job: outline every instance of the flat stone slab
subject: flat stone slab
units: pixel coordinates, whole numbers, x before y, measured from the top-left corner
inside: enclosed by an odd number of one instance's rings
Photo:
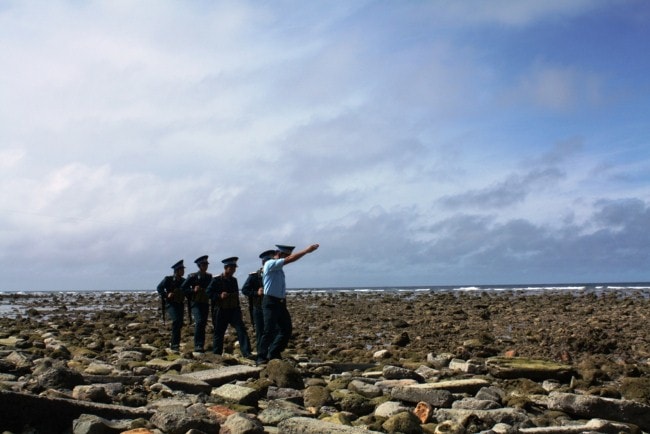
[[[236,365],[199,371],[198,371],[181,375],[200,380],[205,382],[212,386],[219,386],[237,380],[244,380],[252,377],[257,378],[263,369],[262,367],[257,367],[242,365]]]
[[[482,387],[486,387],[492,385],[489,381],[479,378],[469,378],[471,379],[450,380],[418,384],[406,387],[423,389],[446,390],[452,393],[463,393],[474,394],[479,391]]]
[[[550,392],[547,402],[549,410],[558,410],[570,414],[586,418],[603,418],[608,420],[635,424],[645,431],[650,431],[650,406],[636,401],[607,398],[589,395],[582,395],[558,392]]]
[[[194,394],[204,393],[208,394],[212,391],[212,386],[201,380],[183,375],[167,373],[159,377],[159,382],[174,390],[179,390],[187,393]]]
[[[256,405],[258,400],[259,392],[253,388],[231,384],[225,384],[212,390],[211,395],[218,397],[228,402],[244,405]]]
[[[177,360],[173,361],[166,360],[160,359],[153,359],[147,362],[146,361],[146,366],[153,369],[165,371],[173,369],[179,369],[182,367],[182,363]]]
[[[390,394],[392,399],[412,403],[425,402],[434,407],[450,407],[454,399],[452,393],[447,390],[428,387],[417,387],[422,385],[412,385],[414,386],[397,387],[393,388]]]
[[[142,384],[146,378],[146,376],[136,375],[90,375],[82,374],[84,381],[90,384],[97,383],[118,383],[126,385]]]
[[[3,346],[14,347],[17,343],[21,343],[25,341],[24,339],[12,336],[11,337],[0,339],[0,346]]]
[[[586,432],[609,433],[630,433],[637,432],[631,426],[624,424],[601,419],[593,419],[582,425],[551,426],[547,427],[519,428],[518,432],[522,434],[580,434]]]
[[[27,422],[32,426],[40,427],[42,432],[62,432],[72,426],[73,420],[79,418],[81,414],[91,414],[108,419],[134,419],[141,418],[148,419],[153,415],[153,411],[145,408],[135,408],[111,404],[103,404],[64,398],[53,398],[23,393],[0,390],[0,419],[4,424],[2,428],[18,432]]]
[[[541,381],[551,379],[563,381],[569,380],[574,373],[573,367],[569,365],[561,364],[550,361],[514,357],[510,358],[506,357],[493,357],[486,360],[486,366],[488,370],[494,377],[507,379],[522,378],[527,378],[536,381]]]
[[[442,408],[435,410],[435,416],[437,420],[452,420],[460,422],[464,421],[471,417],[477,418],[481,420],[492,424],[503,423],[511,425],[528,421],[529,417],[525,411],[513,408],[507,408],[487,410],[453,409]]]
[[[284,434],[309,434],[318,433],[341,434],[380,434],[376,431],[372,431],[359,427],[355,427],[343,425],[311,418],[299,417],[295,417],[284,420],[278,424],[278,431]]]

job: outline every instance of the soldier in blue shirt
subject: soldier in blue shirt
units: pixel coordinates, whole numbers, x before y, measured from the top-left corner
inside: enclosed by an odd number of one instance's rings
[[[185,280],[184,275],[185,268],[182,259],[171,267],[174,271],[173,275],[169,276],[165,276],[157,287],[157,291],[160,295],[163,302],[163,309],[166,309],[172,323],[171,338],[171,343],[170,348],[174,351],[178,351],[180,347],[181,328],[183,324],[184,304],[185,297],[181,287]]]
[[[264,319],[264,331],[260,351],[257,357],[257,364],[265,363],[270,359],[281,359],[281,352],[287,347],[292,331],[291,317],[286,305],[286,282],[283,267],[288,264],[296,261],[317,249],[320,244],[313,244],[298,253],[293,254],[294,246],[276,245],[277,249],[273,258],[266,261],[263,267],[263,277],[264,295],[262,303]]]
[[[192,314],[195,323],[194,338],[194,351],[204,353],[205,333],[209,312],[209,299],[207,295],[206,290],[212,279],[212,275],[207,272],[209,263],[207,254],[198,258],[194,261],[199,268],[199,272],[191,273],[182,285],[182,289],[185,294],[192,297]]]
[[[244,357],[251,359],[250,344],[246,329],[243,320],[240,306],[238,282],[234,276],[237,266],[238,257],[232,257],[223,260],[224,268],[224,273],[214,277],[207,289],[207,294],[212,303],[212,318],[214,330],[213,339],[213,353],[221,355],[223,351],[224,336],[227,329],[228,325],[232,325],[236,330],[241,352]]]

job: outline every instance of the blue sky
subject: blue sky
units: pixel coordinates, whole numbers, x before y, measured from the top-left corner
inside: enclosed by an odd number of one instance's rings
[[[239,281],[260,265],[256,255],[276,244],[321,244],[321,249],[287,269],[289,287],[647,281],[650,255],[650,121],[650,58],[645,47],[650,39],[650,5],[644,0],[504,1],[215,1],[4,1],[0,3],[0,265],[0,290],[152,289],[178,259],[184,259],[191,273],[195,257],[210,254],[212,273],[221,272],[221,258],[240,256]]]

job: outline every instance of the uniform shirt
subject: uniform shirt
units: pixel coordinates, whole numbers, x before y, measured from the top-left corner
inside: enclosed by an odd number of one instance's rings
[[[237,279],[234,277],[227,278],[222,274],[213,278],[206,291],[207,295],[216,307],[228,309],[237,308],[239,307],[239,292]],[[228,296],[222,299],[221,294],[225,292]]]
[[[160,283],[157,288],[157,292],[163,297],[165,301],[169,301],[177,303],[184,303],[184,295],[181,286],[184,282],[185,278],[174,275],[170,276],[166,276]],[[171,300],[167,298],[169,293],[173,293],[173,296]]]
[[[278,259],[270,259],[264,264],[263,271],[263,277],[264,295],[268,295],[279,298],[286,298],[286,288],[285,275],[283,270],[284,258]]]
[[[207,286],[209,285],[212,279],[212,274],[210,273],[201,274],[200,272],[194,272],[196,273],[191,273],[185,281],[182,286],[183,291],[186,295],[191,296],[194,302],[199,303],[208,303],[209,301],[206,291]],[[195,293],[193,290],[198,284],[200,287],[199,291]]]
[[[250,299],[249,300],[254,306],[261,307],[262,297],[258,295],[258,289],[263,286],[262,275],[262,271],[261,267],[258,271],[250,273],[247,278],[242,288],[241,292]]]

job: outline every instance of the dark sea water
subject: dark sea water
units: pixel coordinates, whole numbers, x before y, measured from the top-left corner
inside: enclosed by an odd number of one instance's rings
[[[600,293],[608,292],[633,293],[645,293],[650,295],[650,282],[627,282],[625,283],[598,283],[564,284],[524,284],[490,285],[446,285],[412,286],[361,287],[315,288],[304,288],[290,289],[289,292],[298,293],[351,293],[362,294],[391,293],[426,294],[440,292],[469,293],[484,292],[513,292],[527,294],[538,294],[548,292],[575,292]]]

